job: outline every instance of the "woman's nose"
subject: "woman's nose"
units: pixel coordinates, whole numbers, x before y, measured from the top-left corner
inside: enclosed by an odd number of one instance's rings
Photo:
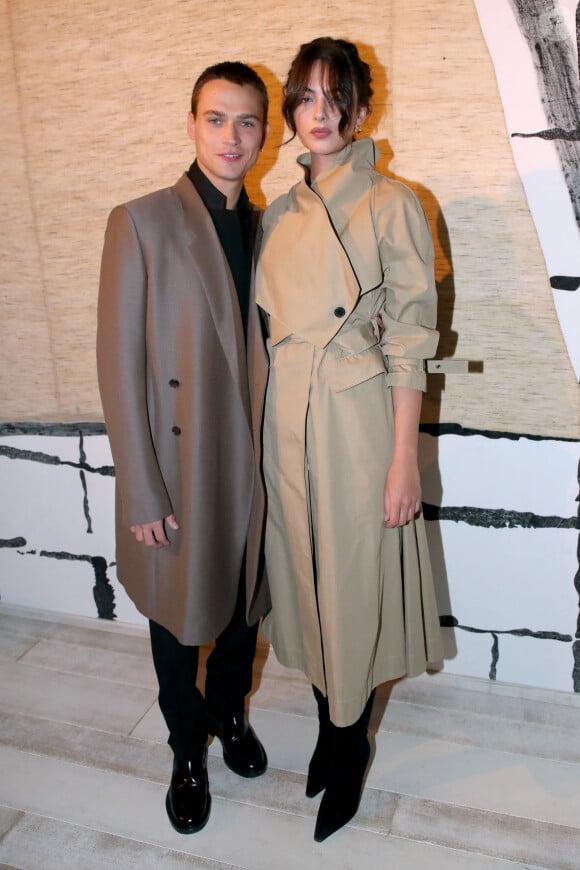
[[[320,98],[315,105],[315,118],[321,120],[327,117],[327,109],[326,100]]]

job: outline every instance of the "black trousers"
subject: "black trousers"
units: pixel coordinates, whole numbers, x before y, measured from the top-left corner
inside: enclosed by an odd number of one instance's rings
[[[159,685],[159,705],[169,730],[168,742],[178,760],[195,759],[202,750],[208,737],[208,712],[219,718],[243,713],[245,696],[251,691],[253,662],[255,653],[258,625],[248,627],[245,616],[245,579],[242,575],[233,616],[226,628],[217,638],[206,664],[205,697],[196,686],[200,647],[183,645],[164,627],[153,621],[149,621],[152,655]]]

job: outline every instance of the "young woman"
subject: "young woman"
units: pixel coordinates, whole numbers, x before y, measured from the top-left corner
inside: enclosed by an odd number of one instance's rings
[[[308,152],[298,158],[305,178],[272,204],[264,216],[264,236],[257,277],[257,300],[268,316],[270,369],[264,421],[264,471],[269,498],[265,547],[273,607],[263,626],[282,664],[303,670],[313,685],[319,713],[319,737],[308,769],[307,796],[323,791],[314,837],[319,842],[349,821],[357,810],[370,751],[367,733],[374,687],[387,680],[419,673],[442,658],[440,630],[421,509],[417,448],[421,395],[425,387],[424,360],[434,354],[438,341],[432,241],[423,210],[410,189],[375,172],[378,153],[372,139],[353,140],[369,113],[372,94],[370,69],[351,42],[323,37],[302,46],[292,64],[284,90],[283,117]]]

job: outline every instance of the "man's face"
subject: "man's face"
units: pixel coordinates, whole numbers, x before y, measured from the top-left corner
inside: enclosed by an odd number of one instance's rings
[[[228,207],[234,207],[246,174],[254,165],[267,136],[267,126],[264,122],[262,102],[256,89],[250,85],[238,85],[223,79],[208,81],[202,88],[198,98],[196,118],[190,113],[188,117],[188,133],[195,143],[198,165],[209,179],[228,199]],[[232,203],[229,196],[235,198]]]

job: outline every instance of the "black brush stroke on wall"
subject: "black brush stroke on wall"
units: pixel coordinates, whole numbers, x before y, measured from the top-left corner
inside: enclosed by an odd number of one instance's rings
[[[550,282],[552,289],[562,290],[570,292],[576,291],[580,286],[580,277],[555,275],[550,277]]]
[[[477,508],[465,506],[461,507],[444,507],[423,503],[423,513],[426,521],[444,521],[463,522],[473,526],[477,526],[485,528],[523,528],[538,529],[542,528],[565,529],[573,528],[580,529],[580,521],[577,516],[565,518],[558,516],[544,516],[529,512],[525,512],[502,509]]]
[[[48,454],[41,451],[34,451],[21,449],[8,445],[0,445],[0,456],[4,456],[10,459],[24,460],[36,462],[44,464],[59,466],[66,466],[105,476],[114,477],[114,466],[92,466],[85,461],[74,462],[70,460],[65,460],[52,454]]]
[[[428,434],[434,437],[440,437],[446,435],[455,435],[463,437],[467,437],[478,436],[487,438],[491,440],[509,440],[514,441],[523,440],[541,442],[548,441],[568,443],[580,443],[580,440],[576,438],[545,436],[494,430],[486,430],[464,427],[460,424],[456,423],[421,423],[419,428],[421,432]]]
[[[104,423],[100,422],[86,422],[64,423],[54,422],[50,423],[38,422],[0,422],[0,436],[4,437],[18,435],[49,435],[57,437],[65,437],[76,436],[81,432],[85,435],[102,435],[106,434],[106,428]]]
[[[449,628],[458,629],[469,633],[482,634],[489,634],[492,639],[491,654],[489,672],[489,680],[497,680],[497,670],[500,658],[500,648],[499,635],[505,635],[516,637],[527,637],[542,640],[555,641],[570,644],[573,636],[553,631],[535,631],[525,628],[500,630],[492,629],[485,629],[461,624],[453,615],[440,615],[440,623],[443,628]],[[574,692],[579,691],[574,684]]]
[[[84,468],[81,468],[79,472],[81,484],[83,492],[83,509],[87,526],[87,533],[92,535],[92,520],[91,518],[87,484],[85,472]],[[84,438],[83,433],[79,430],[79,464],[86,465],[86,454],[84,448]]]
[[[564,20],[554,0],[510,0],[520,30],[528,45],[534,63],[540,97],[547,119],[548,129],[534,133],[513,133],[514,136],[535,136],[552,139],[555,144],[578,226],[580,227],[580,85],[578,70],[578,58]],[[577,4],[576,11],[576,39],[578,43],[579,15]]]
[[[9,539],[0,539],[0,548],[20,548],[26,545],[26,540],[22,537],[16,537]]]
[[[75,554],[64,551],[53,552],[42,550],[38,553],[34,550],[20,552],[20,555],[30,555],[61,560],[89,562],[93,568],[94,576],[93,596],[97,609],[98,617],[102,619],[115,620],[115,594],[113,586],[107,574],[107,562],[104,557],[81,554]]]

